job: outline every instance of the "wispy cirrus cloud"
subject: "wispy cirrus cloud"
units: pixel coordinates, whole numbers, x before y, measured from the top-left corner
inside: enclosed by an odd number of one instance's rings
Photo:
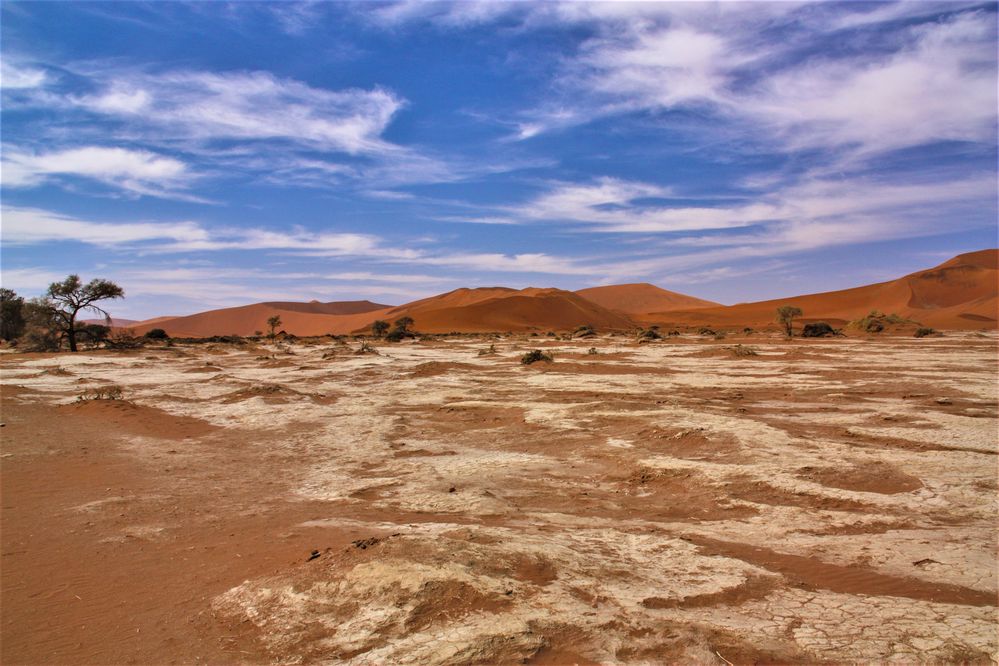
[[[790,152],[815,149],[850,149],[866,155],[939,141],[994,142],[996,112],[995,15],[968,3],[902,3],[871,8],[864,5],[839,5],[836,14],[828,7],[790,3],[651,4],[655,6],[590,3],[553,4],[528,14],[523,25],[557,21],[594,24],[600,34],[583,42],[577,52],[565,57],[555,96],[524,112],[515,137],[526,140],[543,133],[625,113],[698,109],[724,122],[726,135],[760,138],[760,131],[780,142],[774,148]],[[878,31],[867,36],[868,50],[844,48],[808,54],[808,44],[824,40],[837,41],[850,38],[844,31],[861,31],[875,27]],[[952,12],[945,19],[935,18],[941,12]]]
[[[133,194],[200,201],[205,201],[182,192],[196,177],[182,161],[147,151],[94,146],[41,153],[20,152],[15,148],[5,149],[0,169],[3,187],[12,188],[34,187],[56,178],[68,176],[89,179]]]
[[[334,90],[316,88],[295,80],[280,78],[268,72],[233,72],[173,71],[153,74],[135,70],[94,70],[88,73],[98,88],[95,93],[68,96],[68,102],[85,110],[117,119],[143,130],[143,136],[154,136],[158,133],[203,142],[229,139],[246,140],[279,140],[323,150],[344,152],[352,155],[393,151],[399,149],[380,137],[405,102],[392,92],[381,88]]]

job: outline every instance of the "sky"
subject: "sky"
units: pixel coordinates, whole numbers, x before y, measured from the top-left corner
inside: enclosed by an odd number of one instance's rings
[[[462,287],[488,286],[577,288],[640,281],[727,304],[845,288],[890,279],[940,263],[956,254],[997,246],[997,7],[995,2],[704,3],[404,2],[7,2],[0,3],[2,138],[0,234],[2,285],[33,297],[70,273],[117,280],[128,296],[110,309],[116,317],[142,319],[270,300],[358,300],[397,304]]]

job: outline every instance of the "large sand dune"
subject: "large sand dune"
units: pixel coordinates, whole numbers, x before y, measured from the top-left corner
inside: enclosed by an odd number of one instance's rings
[[[776,307],[787,304],[799,306],[805,313],[804,320],[825,320],[838,326],[876,310],[902,316],[936,328],[951,329],[997,328],[997,250],[985,250],[958,256],[942,265],[887,282],[838,291],[726,306],[641,283],[591,288],[573,292],[550,288],[513,289],[502,287],[460,289],[398,306],[389,306],[363,301],[322,303],[270,302],[204,312],[188,316],[148,320],[133,327],[139,335],[153,328],[163,328],[174,337],[204,337],[218,335],[247,335],[267,330],[266,320],[277,313],[281,318],[283,331],[301,336],[351,333],[367,330],[375,319],[392,321],[405,316],[413,318],[415,330],[428,333],[507,331],[567,331],[586,323],[602,330],[623,330],[653,323],[668,325],[706,325],[735,328],[772,325]]]
[[[577,294],[606,308],[632,316],[677,310],[687,310],[706,307],[719,307],[718,303],[667,290],[648,283],[614,285],[577,290]]]
[[[322,335],[332,332],[341,332],[344,319],[361,316],[358,327],[370,320],[364,313],[383,310],[391,306],[362,301],[354,301],[322,303],[315,301],[309,303],[291,302],[267,302],[244,306],[208,311],[182,317],[166,318],[160,317],[140,322],[132,327],[137,334],[143,334],[154,328],[162,328],[174,337],[207,337],[219,335],[251,335],[258,331],[268,331],[267,319],[277,314],[282,320],[282,329],[300,335]]]
[[[897,314],[929,326],[947,329],[964,329],[997,328],[997,265],[999,261],[999,250],[992,249],[960,255],[936,267],[908,275],[896,280],[844,290],[727,306],[652,313],[639,317],[643,321],[663,324],[708,325],[725,327],[764,326],[773,322],[776,308],[782,305],[792,305],[803,309],[805,320],[825,320],[837,326],[864,316],[872,310]]]

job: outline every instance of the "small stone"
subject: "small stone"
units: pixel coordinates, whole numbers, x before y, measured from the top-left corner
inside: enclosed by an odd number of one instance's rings
[[[936,404],[943,405],[950,405],[952,404],[952,400],[948,398],[944,397],[940,397],[935,400]]]

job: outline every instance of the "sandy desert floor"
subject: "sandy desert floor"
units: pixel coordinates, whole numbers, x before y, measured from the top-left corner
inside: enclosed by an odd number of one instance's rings
[[[156,346],[135,351],[45,355],[7,354],[2,357],[2,649],[2,663],[568,663],[940,661],[991,662],[997,659],[997,337],[955,332],[942,338],[673,340],[643,345],[619,336],[576,341],[466,338],[377,346],[380,354],[355,354],[358,343]],[[124,400],[76,400],[82,392],[112,383],[122,387]],[[555,353],[555,362],[522,367],[518,358],[535,345]],[[758,356],[737,356],[732,346],[754,345]]]

